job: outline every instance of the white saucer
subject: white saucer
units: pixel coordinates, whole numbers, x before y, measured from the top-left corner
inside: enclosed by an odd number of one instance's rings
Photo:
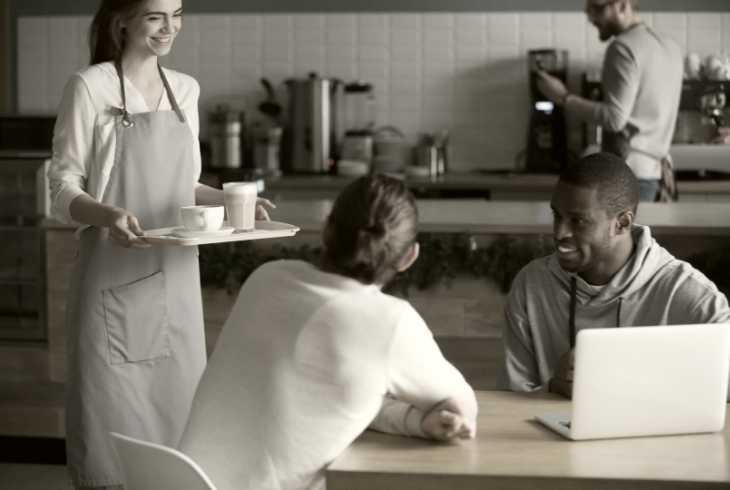
[[[169,233],[173,235],[182,238],[209,238],[214,237],[225,236],[231,234],[235,229],[230,226],[224,226],[219,229],[215,230],[209,230],[191,231],[186,229],[182,227],[176,228]]]

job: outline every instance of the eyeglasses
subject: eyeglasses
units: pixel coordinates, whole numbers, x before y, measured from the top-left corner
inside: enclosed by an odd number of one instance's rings
[[[612,5],[618,2],[620,0],[609,0],[599,4],[587,2],[585,8],[585,13],[589,16],[596,16],[602,14],[608,6]]]

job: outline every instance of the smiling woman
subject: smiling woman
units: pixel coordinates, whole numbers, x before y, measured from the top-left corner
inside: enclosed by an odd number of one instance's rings
[[[76,488],[119,487],[122,483],[108,435],[111,430],[174,447],[181,435],[195,388],[205,364],[205,346],[197,254],[194,249],[153,249],[142,239],[143,227],[155,228],[177,223],[179,207],[196,204],[222,204],[222,191],[199,184],[200,154],[197,137],[199,85],[192,77],[160,67],[159,58],[169,53],[181,28],[182,0],[103,0],[93,21],[90,34],[91,66],[75,74],[66,87],[57,118],[49,176],[53,214],[62,220],[80,225],[80,244],[69,296],[67,323],[69,330],[66,442],[70,474]]]
[[[127,43],[125,47],[130,52],[135,51],[143,55],[150,54],[158,57],[166,55],[170,52],[173,42],[181,27],[182,17],[182,7],[179,0],[150,2],[139,14],[122,23],[122,29],[126,30],[126,39]],[[167,10],[153,10],[151,9],[164,8]]]

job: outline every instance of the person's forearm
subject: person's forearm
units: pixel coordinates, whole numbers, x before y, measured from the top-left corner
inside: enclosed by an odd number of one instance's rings
[[[223,191],[201,183],[198,183],[195,188],[195,196],[196,204],[201,205],[223,205],[224,201],[223,196]]]
[[[598,120],[599,116],[600,102],[590,100],[571,93],[565,100],[564,108],[565,112],[575,119],[581,122],[591,122],[589,123],[601,124]]]
[[[76,222],[99,227],[109,226],[113,214],[119,208],[100,203],[87,194],[81,194],[72,200],[69,209],[70,215]]]
[[[384,397],[382,405],[378,413],[369,426],[369,428],[380,432],[402,435],[426,437],[421,428],[421,423],[424,413],[417,408],[403,401],[388,397]]]

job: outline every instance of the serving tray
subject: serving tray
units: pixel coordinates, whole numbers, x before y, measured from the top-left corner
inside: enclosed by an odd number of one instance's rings
[[[290,237],[295,235],[300,229],[296,226],[282,222],[270,221],[255,221],[255,229],[246,231],[242,230],[235,230],[229,234],[221,236],[210,236],[182,237],[174,235],[175,230],[181,229],[178,227],[170,227],[146,230],[143,235],[147,243],[158,245],[187,246],[194,246],[207,244],[278,238]]]

